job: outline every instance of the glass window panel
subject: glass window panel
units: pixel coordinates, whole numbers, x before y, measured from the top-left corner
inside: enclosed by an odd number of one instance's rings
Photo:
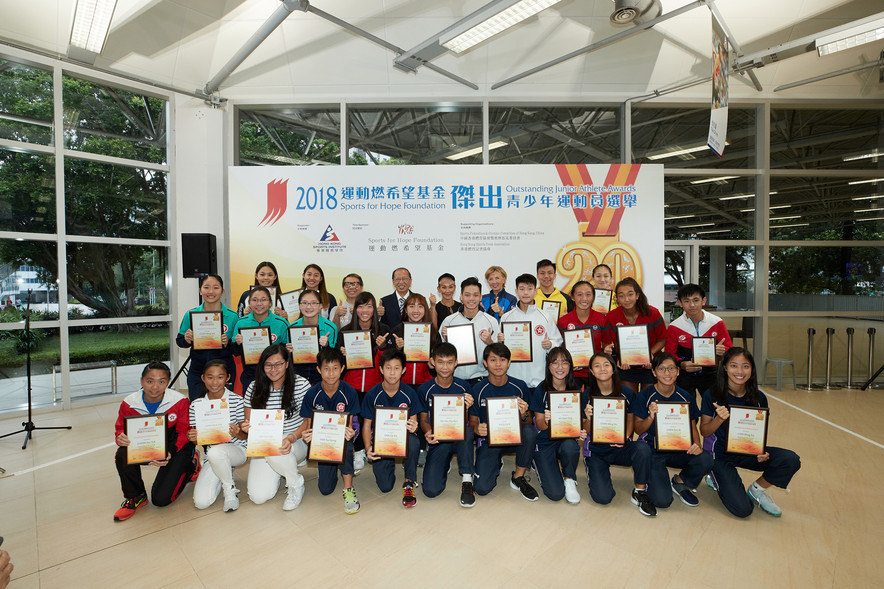
[[[76,398],[116,393],[127,394],[139,389],[141,372],[146,364],[152,361],[161,361],[169,365],[169,322],[156,323],[70,327],[71,397]],[[93,364],[88,368],[81,366],[88,363]],[[91,367],[101,363],[102,367]]]
[[[53,144],[53,95],[52,72],[0,59],[0,138],[17,141],[48,145]]]
[[[771,177],[771,196],[770,237],[775,240],[871,240],[884,238],[884,172],[879,182],[869,178]]]
[[[494,106],[489,108],[489,147],[495,147],[489,151],[490,163],[516,164],[618,163],[621,159],[620,110],[615,107],[587,106]]]
[[[168,248],[97,243],[79,243],[69,242],[67,246],[68,300],[68,317],[72,319],[95,317],[124,317],[169,314],[168,267]]]
[[[239,113],[239,165],[293,165],[340,164],[340,106],[321,108],[241,109]]]
[[[0,330],[0,411],[27,409],[27,359],[26,355],[29,340],[31,349],[31,379],[32,401],[34,407],[49,405],[62,398],[60,367],[61,357],[59,332],[58,328],[45,328],[33,327],[29,339],[23,329],[13,330]],[[57,371],[55,383],[57,390],[53,392],[53,366]]]
[[[854,329],[852,361],[852,382],[858,389],[884,362],[884,347],[880,343],[880,337],[884,330],[884,319],[865,317],[810,316],[806,317],[770,317],[768,321],[768,351],[776,350],[775,356],[793,359],[798,383],[807,383],[808,328],[814,329],[813,366],[812,380],[816,383],[825,383],[826,363],[826,329],[831,328],[835,330],[832,336],[832,366],[831,373],[833,383],[844,383],[847,378],[847,328]],[[869,340],[868,331],[871,327],[876,330],[878,339],[871,369],[869,365]],[[767,384],[775,381],[775,368],[770,364],[766,380]],[[784,374],[784,385],[791,386],[788,368]],[[760,382],[764,364],[756,359]]]
[[[709,311],[713,313],[726,310],[752,310],[756,307],[754,303],[755,283],[755,246],[699,246],[699,284],[707,292],[707,303]]]
[[[65,76],[63,80],[64,126],[65,147],[69,149],[160,164],[167,163],[167,137],[166,128],[167,104],[165,100],[93,82]]]
[[[775,246],[770,248],[770,258],[769,307],[771,311],[884,311],[884,270],[881,265],[884,258],[884,247],[821,247],[803,246],[789,247]]]
[[[884,169],[884,110],[813,109],[799,108],[771,108],[770,168],[829,169]]]
[[[632,126],[633,160],[637,163],[656,163],[679,168],[755,168],[756,111],[754,107],[745,108],[729,107],[728,116],[727,144],[723,155],[720,159],[707,145],[710,115],[710,107],[685,108],[661,107],[641,103],[632,110]]]
[[[667,176],[664,180],[664,199],[665,239],[754,239],[755,177],[717,177]]]
[[[464,164],[482,164],[482,114],[480,106],[458,105],[437,106],[369,107],[353,106],[348,113],[349,160],[353,165]]]
[[[56,233],[56,209],[54,157],[42,154],[17,152],[0,149],[0,230],[37,233]]]
[[[66,220],[68,233],[78,235],[154,239],[165,239],[167,235],[167,179],[165,173],[153,170],[108,164],[83,160],[65,159]]]
[[[58,320],[57,257],[56,241],[22,241],[7,239],[0,239],[0,323],[21,321],[23,318],[20,311],[27,303],[28,290],[31,290],[32,321]]]

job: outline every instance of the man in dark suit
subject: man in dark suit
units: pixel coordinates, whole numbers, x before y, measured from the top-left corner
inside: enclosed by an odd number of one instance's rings
[[[392,329],[402,322],[402,313],[405,301],[411,293],[410,289],[412,282],[412,276],[407,268],[401,267],[394,270],[392,274],[392,281],[394,288],[394,292],[381,298],[380,305],[384,309],[382,320]]]

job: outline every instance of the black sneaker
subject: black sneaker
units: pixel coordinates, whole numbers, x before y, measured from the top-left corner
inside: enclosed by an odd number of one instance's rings
[[[698,506],[699,502],[697,498],[687,486],[682,482],[676,482],[676,475],[674,475],[670,481],[673,492],[684,504],[693,507]]]
[[[534,488],[529,484],[527,479],[525,476],[515,477],[515,474],[513,470],[511,477],[510,485],[512,489],[520,491],[521,495],[527,500],[532,501],[538,501],[538,494]]]
[[[462,487],[460,499],[460,505],[463,507],[470,508],[475,505],[475,494],[472,482],[463,482]]]
[[[646,516],[652,517],[656,517],[657,513],[656,508],[650,500],[647,494],[646,490],[642,490],[634,489],[631,498],[632,503],[638,506],[640,513]]]

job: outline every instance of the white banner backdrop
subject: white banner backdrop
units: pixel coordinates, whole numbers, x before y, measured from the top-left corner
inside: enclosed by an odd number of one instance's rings
[[[428,296],[435,291],[438,276],[446,271],[454,275],[457,282],[474,275],[485,285],[484,272],[490,265],[500,265],[508,272],[507,289],[514,293],[516,275],[536,272],[536,262],[546,257],[557,263],[557,286],[567,293],[575,281],[589,277],[594,266],[606,262],[614,271],[615,280],[631,275],[641,283],[652,305],[663,307],[663,169],[661,165],[566,165],[424,166],[230,167],[229,172],[231,295],[233,301],[253,283],[255,266],[264,259],[276,264],[284,291],[300,288],[304,266],[314,262],[324,269],[328,290],[340,299],[342,277],[351,271],[362,275],[366,288],[378,298],[392,292],[391,273],[398,266],[409,267],[414,279],[412,290]]]

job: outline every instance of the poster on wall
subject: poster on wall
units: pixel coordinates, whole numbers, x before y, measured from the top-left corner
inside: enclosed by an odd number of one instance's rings
[[[276,263],[283,291],[298,287],[306,264],[315,263],[323,268],[328,290],[340,300],[342,277],[353,271],[362,277],[365,289],[379,298],[392,292],[391,274],[398,267],[408,267],[414,279],[411,290],[427,297],[436,291],[438,276],[449,271],[459,284],[466,277],[477,276],[486,292],[485,271],[492,265],[502,266],[507,272],[506,290],[516,292],[515,278],[522,273],[536,274],[536,262],[547,257],[557,265],[556,287],[568,294],[576,281],[591,280],[592,268],[603,262],[612,268],[615,281],[630,276],[642,284],[652,306],[663,307],[663,167],[659,165],[620,164],[608,165],[563,164],[559,165],[425,166],[230,167],[229,171],[230,267],[233,297],[254,283],[254,268],[263,259]]]

